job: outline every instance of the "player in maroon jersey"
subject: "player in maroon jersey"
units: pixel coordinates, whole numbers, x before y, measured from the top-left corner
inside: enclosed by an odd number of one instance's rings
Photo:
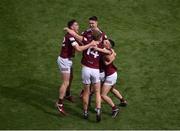
[[[104,65],[102,62],[102,66],[101,66],[105,73],[105,78],[104,82],[102,86],[102,90],[101,95],[103,100],[109,104],[112,108],[112,116],[114,119],[117,115],[119,111],[119,110],[115,105],[112,100],[107,94],[111,91],[117,98],[121,100],[122,103],[127,104],[123,97],[122,96],[116,88],[115,90],[115,86],[117,79],[117,69],[114,65],[113,62],[115,59],[116,54],[112,48],[111,48],[109,44],[105,44],[103,45],[113,53],[109,55],[104,55],[103,57]],[[111,43],[113,42],[112,40]]]
[[[112,93],[113,93],[116,98],[120,101],[119,106],[125,106],[127,105],[127,101],[125,100],[121,94],[115,87],[115,85],[113,85],[110,91]],[[105,75],[104,66],[105,68],[104,61],[102,58],[103,58],[103,54],[102,57],[100,59],[99,66],[100,64],[99,68],[100,66],[100,74],[101,86],[102,86],[104,82],[106,77]],[[105,43],[104,44],[105,47],[110,48],[110,45],[112,49],[113,48],[115,43],[110,39],[109,38],[110,43],[107,42]],[[90,100],[93,94],[93,90],[92,89],[90,96]],[[114,53],[113,55],[113,52],[110,56],[110,57],[115,57],[113,56],[117,54]],[[91,103],[91,101],[89,101],[89,106]],[[82,90],[82,94],[83,92],[85,90]],[[111,58],[113,59],[115,58]],[[114,114],[116,114],[115,112]]]
[[[65,96],[66,91],[69,85],[71,84],[72,80],[72,73],[73,75],[72,68],[72,58],[73,58],[75,54],[75,50],[78,51],[82,51],[88,49],[88,48],[96,45],[98,43],[94,41],[93,41],[83,46],[79,46],[78,42],[75,39],[71,34],[67,33],[68,34],[65,34],[60,54],[57,60],[58,65],[61,72],[62,77],[62,81],[63,81],[60,87],[59,92],[59,99],[56,104],[57,107],[60,112],[61,113],[65,115],[66,115],[63,104],[63,100]],[[79,27],[79,26],[76,20],[72,20],[67,23],[69,24],[67,24],[69,28],[78,33]]]
[[[125,100],[121,94],[115,87],[116,86],[112,86],[114,87],[110,89],[111,93],[113,93],[116,98],[120,101],[119,106],[126,106],[127,105],[127,101]],[[104,82],[106,77],[105,75],[104,66],[104,61],[101,57],[100,62],[100,79],[102,84],[102,86]],[[115,44],[113,40],[109,39],[109,42],[111,43],[106,42],[108,43],[104,43],[105,47],[109,48],[113,48]],[[113,55],[117,56],[116,55],[116,54],[117,53],[113,54],[109,57],[115,57]]]

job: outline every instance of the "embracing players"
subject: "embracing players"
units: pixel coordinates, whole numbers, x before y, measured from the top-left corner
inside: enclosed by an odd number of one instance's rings
[[[109,92],[112,92],[120,101],[120,105],[122,106],[126,106],[127,104],[126,100],[124,99],[120,93],[115,87],[115,86],[117,79],[117,69],[113,63],[114,59],[115,61],[116,54],[114,50],[112,48],[114,45],[114,41],[110,40],[109,39],[110,43],[104,43],[104,47],[110,51],[111,51],[111,54],[105,54],[101,57],[100,66],[101,76],[102,86],[102,90],[101,95],[103,100],[109,104],[112,108],[112,116],[114,119],[117,115],[119,111],[119,108],[117,107],[116,106],[112,100],[108,95]]]
[[[110,41],[112,45],[113,41],[111,40],[109,41],[106,36],[104,32],[102,32],[98,27],[98,23],[97,18],[98,17],[94,16],[89,18],[89,24],[90,28],[88,29],[80,35],[76,32],[71,29],[67,28],[63,28],[79,41],[83,42],[85,45],[89,43],[93,40],[97,41],[99,42],[98,47],[94,48],[87,48],[89,49],[83,51],[83,57],[81,62],[83,66],[82,71],[82,76],[84,87],[82,96],[83,100],[84,118],[87,119],[88,117],[88,110],[89,100],[90,90],[90,86],[94,87],[93,90],[96,96],[96,115],[97,121],[100,121],[101,117],[100,115],[101,111],[100,110],[101,106],[100,87],[100,81],[99,76],[100,78],[99,68],[101,72],[101,78],[106,79],[105,83],[104,83],[102,88],[103,90],[102,94],[102,98],[106,101],[110,103],[112,107],[112,116],[115,117],[118,113],[119,110],[111,100],[111,103],[108,101],[108,97],[107,94],[110,90],[121,102],[119,103],[125,107],[127,103],[117,89],[114,88],[114,84],[116,83],[117,75],[116,67],[110,62],[110,66],[108,65],[103,66],[104,67],[102,70],[102,61],[100,62],[101,58],[109,58],[109,60],[112,56],[112,60],[114,59],[115,55],[114,51],[107,46],[110,45]],[[115,80],[110,84],[108,85],[109,78],[111,75],[111,79]],[[104,45],[108,49],[108,50],[104,49]],[[104,88],[105,86],[109,86],[109,88]],[[101,80],[102,84],[105,81]],[[105,74],[102,72],[105,71]],[[105,62],[103,59],[103,63]],[[99,53],[102,52],[104,53]]]
[[[98,53],[100,52],[93,49],[95,48],[88,48],[88,49],[83,51],[83,55],[81,63],[82,65],[82,79],[84,87],[84,90],[82,98],[83,98],[83,110],[84,110],[83,114],[85,119],[89,118],[88,117],[88,108],[89,102],[90,86],[92,85],[95,94],[96,100],[96,118],[97,122],[101,120],[101,98],[100,89],[101,85],[100,81],[99,62],[101,55],[101,53]],[[93,16],[89,18],[89,26],[91,27],[81,34],[83,35],[77,35],[79,34],[71,29],[67,28],[64,29],[67,31],[78,40],[82,42],[85,46],[86,45],[92,41],[94,40],[98,42],[98,44],[97,46],[102,50],[100,51],[106,53],[110,53],[110,51],[106,50],[103,49],[103,43],[107,41],[108,41],[106,36],[104,32],[101,31],[98,27],[98,20],[96,16]]]

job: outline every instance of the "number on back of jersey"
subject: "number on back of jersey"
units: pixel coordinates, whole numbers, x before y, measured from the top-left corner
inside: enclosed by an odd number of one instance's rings
[[[90,54],[94,56],[94,58],[97,58],[99,56],[98,51],[93,50],[95,49],[89,48],[87,51],[87,55],[91,55]]]

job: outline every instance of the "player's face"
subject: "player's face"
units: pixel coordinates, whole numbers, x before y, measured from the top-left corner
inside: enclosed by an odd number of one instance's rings
[[[111,45],[109,41],[104,41],[103,43],[105,48],[110,49],[111,47]]]
[[[73,30],[77,32],[78,32],[79,28],[79,24],[76,22],[75,21],[72,27]]]
[[[93,20],[89,20],[89,27],[93,29],[97,28],[98,22]]]

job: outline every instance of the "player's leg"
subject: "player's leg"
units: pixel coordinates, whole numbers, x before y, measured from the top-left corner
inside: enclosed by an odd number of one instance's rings
[[[101,121],[101,85],[99,81],[98,83],[96,83],[94,84],[94,88],[93,88],[95,96],[96,104],[96,118],[97,122]]]
[[[61,74],[62,79],[62,83],[59,89],[59,99],[57,103],[56,104],[57,107],[60,112],[60,113],[65,114],[66,114],[64,110],[63,101],[68,85],[69,87],[70,76],[71,70],[70,70],[72,67],[72,61],[67,60],[69,59],[64,59],[60,57],[58,57],[57,61]]]
[[[83,105],[83,115],[86,120],[88,117],[88,113],[89,99],[90,89],[90,85],[86,84],[84,84],[84,89],[82,97]]]
[[[111,87],[110,85],[105,85],[105,83],[102,87],[102,89],[101,96],[103,100],[113,108],[115,105],[112,100],[108,95],[109,91],[110,91]]]
[[[80,100],[81,99],[83,95],[84,89],[82,89],[79,95]]]
[[[96,106],[97,110],[99,108],[101,108],[101,96],[100,91],[101,93],[100,86],[100,82],[94,84],[94,90],[93,88],[96,100]]]
[[[111,89],[111,85],[108,85],[104,84],[102,88],[102,92],[101,95],[103,100],[111,106],[112,110],[112,117],[116,117],[119,111],[119,110],[116,106],[112,100],[108,95],[108,93],[109,93]]]
[[[90,77],[90,69],[89,71],[90,68],[83,66],[82,69],[82,80],[84,87],[82,96],[83,106],[83,115],[86,120],[88,117],[88,109],[89,101],[90,87],[91,82]]]
[[[102,95],[103,101],[104,99],[106,103],[107,102],[112,108],[112,117],[116,117],[119,111],[119,110],[115,105],[112,100],[108,95],[108,94],[111,89],[115,84],[117,80],[117,73],[116,72],[111,75],[109,76],[106,76],[106,78],[102,88]]]
[[[118,98],[120,100],[120,104],[118,105],[122,106],[126,106],[127,104],[127,102],[121,94],[115,87],[114,85],[112,89],[111,87],[111,93],[113,93],[117,99]]]
[[[93,91],[95,95],[96,105],[96,120],[97,122],[101,121],[101,87],[100,78],[100,74],[99,69],[93,69],[91,72],[91,78],[93,85]]]
[[[65,99],[69,100],[70,102],[74,102],[74,100],[71,93],[71,86],[73,78],[73,68],[71,68],[70,77],[69,86],[67,88],[66,92]]]
[[[63,99],[65,95],[67,89],[69,85],[70,77],[70,73],[62,73],[62,83],[59,90],[59,99]]]
[[[65,94],[66,97],[71,96],[71,92],[70,92],[72,80],[73,80],[73,68],[71,68],[70,77],[69,85],[66,92],[66,96]]]
[[[58,111],[59,109],[60,113],[64,114],[65,116],[66,114],[66,112],[64,110],[63,100],[65,95],[66,90],[69,84],[70,74],[71,73],[62,73],[62,83],[59,89],[59,99],[57,103]]]
[[[94,93],[93,84],[90,85],[90,90],[89,101],[89,105],[88,105],[90,108],[91,104],[92,97]]]

